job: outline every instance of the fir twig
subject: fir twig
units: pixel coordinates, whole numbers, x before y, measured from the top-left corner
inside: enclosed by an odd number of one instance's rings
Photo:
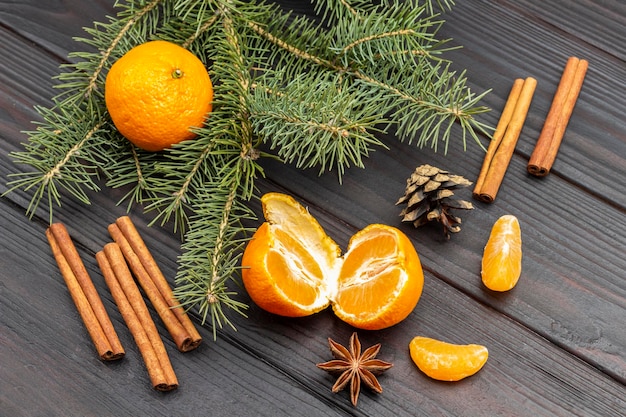
[[[61,189],[68,190],[77,200],[89,205],[89,198],[84,190],[100,190],[94,178],[98,176],[97,168],[98,164],[89,151],[89,141],[95,141],[105,123],[103,119],[97,118],[95,124],[90,123],[91,119],[86,124],[76,113],[63,110],[56,112],[42,108],[37,108],[46,121],[42,123],[36,131],[30,132],[31,140],[26,146],[25,151],[12,154],[16,163],[32,166],[39,171],[20,174],[10,174],[8,178],[17,178],[8,182],[9,189],[7,193],[17,189],[22,189],[33,194],[26,213],[29,218],[33,218],[41,201],[46,197],[48,202],[48,220],[52,224],[53,214],[53,204],[61,206]],[[74,142],[59,143],[66,132],[71,131]],[[68,124],[67,119],[75,121]]]
[[[47,204],[50,223],[56,206],[61,206],[63,191],[89,205],[89,192],[99,191],[101,174],[109,187],[123,187],[128,210],[137,204],[155,213],[152,222],[171,222],[184,236],[174,291],[187,308],[196,308],[203,320],[212,324],[214,333],[224,325],[233,326],[227,311],[243,313],[246,305],[236,300],[234,280],[239,274],[241,253],[255,218],[247,203],[254,197],[256,179],[263,175],[261,157],[276,157],[302,168],[317,167],[321,173],[335,170],[340,180],[350,166],[366,167],[365,159],[374,148],[386,148],[379,133],[394,130],[398,139],[436,149],[442,141],[446,151],[457,128],[464,147],[468,135],[476,140],[491,129],[475,117],[488,109],[479,104],[485,93],[475,94],[468,89],[464,71],[457,75],[444,58],[450,41],[437,39],[443,12],[454,4],[451,0],[402,1],[340,0],[314,0],[317,17],[295,16],[273,4],[239,0],[118,0],[118,14],[87,29],[87,37],[76,39],[85,45],[85,51],[72,53],[57,78],[59,92],[50,108],[37,107],[41,120],[22,151],[11,154],[15,162],[32,170],[12,175],[9,191],[21,189],[33,194],[26,214],[33,217],[41,204]],[[213,110],[204,126],[195,130],[197,137],[158,154],[137,150],[119,135],[108,115],[104,99],[104,84],[109,67],[130,48],[151,39],[169,40],[188,48],[206,64],[214,85]]]
[[[242,314],[248,306],[232,298],[236,294],[226,285],[237,275],[242,248],[246,241],[242,233],[250,230],[243,226],[242,221],[255,219],[254,213],[237,199],[240,192],[234,179],[232,188],[226,191],[222,185],[207,185],[194,206],[194,214],[190,221],[190,227],[183,245],[183,253],[179,259],[179,271],[177,275],[175,292],[184,305],[197,308],[204,324],[209,316],[215,337],[217,328],[227,324],[234,328],[222,306]]]

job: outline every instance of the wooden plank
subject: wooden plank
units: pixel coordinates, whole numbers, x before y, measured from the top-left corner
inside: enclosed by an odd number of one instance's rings
[[[69,1],[49,1],[43,2],[35,0],[25,0],[17,2],[1,2],[0,9],[0,24],[32,42],[34,48],[43,48],[61,58],[66,58],[69,52],[76,50],[77,45],[73,38],[86,36],[83,27],[92,27],[94,20],[105,21],[105,17],[111,14],[113,9],[113,2],[109,0],[94,0],[79,2]]]
[[[562,31],[569,35],[621,59],[626,59],[626,21],[626,3],[616,0],[609,1],[589,0],[572,2],[565,0],[552,1],[548,4],[537,0],[524,0],[522,1],[510,2],[509,6],[516,9],[532,18],[540,19],[547,25],[551,25],[554,31]],[[612,36],[605,36],[608,32]]]
[[[288,191],[302,199],[343,247],[353,232],[372,221],[401,226],[415,242],[427,271],[425,292],[413,315],[397,327],[379,332],[359,332],[365,346],[382,341],[381,358],[393,361],[396,366],[382,377],[383,395],[364,392],[356,411],[349,404],[346,393],[330,394],[331,378],[313,365],[328,358],[327,335],[345,343],[352,330],[327,311],[306,319],[282,319],[251,306],[248,319],[232,316],[239,331],[221,330],[218,341],[212,343],[209,326],[200,329],[208,342],[197,352],[181,356],[167,342],[182,385],[178,392],[164,395],[152,391],[129,333],[120,331],[129,353],[123,363],[106,365],[97,360],[54,264],[43,235],[45,221],[30,222],[22,215],[26,201],[19,192],[0,201],[0,224],[4,243],[0,247],[0,345],[0,409],[12,415],[46,415],[55,411],[75,415],[184,415],[351,415],[360,412],[370,415],[504,415],[519,411],[525,415],[619,415],[626,407],[623,396],[625,363],[623,261],[624,236],[623,171],[624,122],[615,108],[624,101],[610,85],[624,73],[610,57],[597,70],[594,87],[577,108],[577,119],[586,121],[569,130],[581,138],[566,152],[556,176],[538,181],[523,174],[531,138],[522,144],[495,204],[463,214],[463,231],[446,242],[436,228],[414,229],[400,225],[395,200],[402,193],[405,179],[416,165],[427,161],[473,179],[482,161],[482,153],[475,146],[464,152],[455,146],[447,156],[390,141],[392,150],[375,152],[364,170],[350,169],[340,186],[333,173],[319,178],[314,170],[302,172],[267,160],[269,180],[259,182],[262,190]],[[546,23],[559,18],[554,10],[528,24],[526,14],[512,4],[481,2],[481,11],[467,14],[469,5],[459,3],[444,31],[467,46],[454,54],[455,66],[468,68],[477,91],[495,86],[488,100],[496,110],[486,117],[494,120],[514,76],[528,68],[523,51],[536,48],[545,39],[555,42],[550,53],[568,50],[561,35],[554,35]],[[52,91],[46,80],[53,74],[58,60],[21,38],[27,36],[62,58],[72,43],[62,24],[102,18],[97,14],[81,14],[68,3],[48,5],[47,11],[60,7],[70,20],[35,18],[23,32],[1,29],[8,46],[0,51],[0,136],[0,171],[2,178],[16,169],[5,155],[25,138],[19,133],[34,116],[31,105],[45,103]],[[524,275],[515,291],[502,295],[487,294],[481,287],[478,275],[481,251],[491,223],[507,211],[521,216],[525,246]],[[492,357],[480,374],[458,384],[435,383],[419,373],[408,357],[408,340],[419,333],[463,343],[485,343]],[[92,254],[109,240],[105,227],[125,210],[115,206],[123,191],[108,189],[93,195],[92,207],[67,199],[57,218],[67,223],[118,327],[125,328],[99,275]],[[145,226],[150,217],[137,211],[132,214],[169,278],[174,274],[180,241],[169,229]],[[540,59],[537,67],[556,81],[560,68],[537,51],[530,56]],[[34,6],[33,0],[15,6],[11,22],[23,22]],[[511,31],[524,34],[527,27],[535,31],[524,47],[510,42]],[[541,128],[541,115],[536,114],[524,130],[531,137]],[[28,70],[14,76],[4,62],[15,62]],[[485,19],[498,29],[488,38],[482,31]],[[546,111],[551,93],[546,90],[538,103]],[[586,144],[593,131],[599,133],[596,146]],[[46,41],[31,36],[40,30],[49,35]],[[512,46],[505,53],[494,38]],[[605,53],[593,47],[593,56],[605,59]],[[613,168],[615,179],[603,176]],[[592,170],[588,176],[579,164]],[[494,74],[482,74],[487,66]]]

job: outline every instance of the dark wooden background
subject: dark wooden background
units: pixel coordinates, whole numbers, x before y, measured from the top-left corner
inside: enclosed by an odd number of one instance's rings
[[[494,109],[482,119],[495,125],[514,78],[534,76],[539,82],[520,141],[495,204],[476,203],[476,210],[462,214],[463,230],[447,242],[436,228],[413,229],[400,224],[395,200],[403,193],[405,180],[416,166],[428,162],[475,181],[484,153],[472,142],[464,152],[459,141],[452,143],[447,155],[410,146],[388,137],[389,151],[379,150],[370,156],[366,169],[350,169],[340,186],[335,177],[266,161],[267,179],[260,181],[260,191],[281,191],[294,195],[316,215],[330,234],[344,247],[352,233],[372,222],[400,226],[413,240],[425,269],[425,291],[414,313],[401,324],[383,331],[359,332],[364,346],[382,342],[380,357],[396,365],[380,378],[384,394],[362,393],[358,408],[351,407],[347,393],[331,394],[333,379],[314,365],[329,358],[326,337],[345,343],[353,330],[327,311],[305,319],[280,319],[251,306],[247,318],[232,315],[238,330],[222,329],[213,343],[210,327],[200,329],[207,342],[195,352],[180,355],[166,336],[165,340],[181,385],[177,391],[164,394],[152,391],[140,356],[102,280],[93,256],[109,239],[105,227],[125,211],[115,205],[123,192],[106,189],[93,195],[90,207],[67,198],[54,219],[66,223],[99,289],[128,354],[119,363],[102,363],[97,357],[65,287],[44,236],[48,216],[43,210],[30,222],[24,214],[29,196],[16,191],[0,201],[0,416],[330,416],[353,415],[392,416],[626,416],[626,117],[626,4],[621,0],[458,0],[439,35],[465,47],[448,55],[458,70],[467,69],[473,91],[493,90],[482,103]],[[7,175],[18,171],[7,154],[20,149],[37,115],[32,106],[49,104],[54,92],[51,79],[70,52],[80,47],[71,37],[83,35],[82,28],[113,14],[113,0],[0,0],[0,192],[5,192]],[[590,69],[551,176],[540,180],[527,175],[525,169],[568,56],[589,59]],[[489,347],[490,359],[479,374],[457,383],[440,383],[423,376],[409,359],[408,342],[418,334],[460,343],[480,343]],[[521,222],[524,246],[523,272],[518,286],[509,293],[497,294],[484,290],[479,277],[481,252],[493,222],[503,214],[515,214]],[[180,241],[166,228],[146,227],[151,217],[135,211],[133,217],[167,276],[174,277]],[[309,13],[308,0],[280,2],[298,12]],[[249,301],[243,290],[239,299]]]

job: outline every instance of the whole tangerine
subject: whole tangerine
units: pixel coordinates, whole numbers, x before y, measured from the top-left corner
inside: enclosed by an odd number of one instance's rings
[[[158,40],[144,43],[134,47],[121,57],[111,67],[105,80],[105,100],[108,112],[115,126],[120,133],[136,146],[147,151],[160,151],[182,141],[193,138],[197,135],[190,129],[201,127],[212,108],[213,88],[210,77],[202,61],[188,50],[171,42]]]

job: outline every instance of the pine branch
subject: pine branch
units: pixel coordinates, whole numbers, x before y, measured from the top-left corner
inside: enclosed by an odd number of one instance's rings
[[[374,3],[369,0],[314,0],[316,14],[323,16],[323,20],[331,23],[339,21],[348,16],[366,15],[377,10],[379,8],[387,9],[394,6],[396,2],[385,0],[380,2]],[[446,10],[450,10],[454,4],[454,0],[428,0],[424,1],[412,2],[407,7],[414,9],[422,6],[427,12],[431,16]]]
[[[47,201],[49,222],[53,221],[54,204],[61,207],[61,189],[68,191],[73,197],[86,204],[90,203],[86,190],[99,191],[96,181],[101,171],[106,172],[108,162],[118,160],[107,156],[112,148],[106,145],[111,144],[110,137],[103,134],[108,132],[110,122],[105,117],[106,110],[103,101],[104,68],[113,57],[112,53],[124,39],[129,50],[132,44],[124,37],[137,28],[139,23],[146,23],[138,32],[144,33],[159,20],[155,9],[163,0],[154,0],[136,12],[132,6],[121,10],[117,19],[113,19],[109,24],[97,24],[87,31],[93,38],[76,38],[76,40],[95,47],[99,52],[78,52],[70,54],[70,58],[79,58],[76,64],[63,64],[57,78],[62,82],[55,87],[63,91],[52,99],[54,104],[50,109],[35,107],[43,121],[38,122],[37,131],[27,132],[29,140],[24,151],[11,153],[16,163],[30,165],[35,171],[13,175],[18,178],[9,182],[9,192],[21,188],[27,191],[35,190],[27,211],[27,216],[32,217],[43,200]],[[134,39],[141,34],[135,34]]]
[[[488,110],[479,104],[486,93],[475,94],[469,90],[464,72],[456,74],[445,59],[450,41],[437,39],[437,33],[444,21],[439,13],[452,7],[452,0],[403,1],[339,0],[315,0],[316,17],[295,16],[273,4],[239,0],[130,0],[117,2],[118,15],[87,29],[87,36],[75,39],[85,45],[86,51],[72,53],[58,75],[58,93],[51,108],[37,108],[41,118],[21,152],[11,153],[15,162],[31,170],[11,176],[9,192],[20,188],[32,194],[26,215],[34,216],[39,206],[47,203],[50,222],[65,193],[89,205],[88,192],[98,191],[101,177],[105,177],[107,187],[123,188],[128,211],[137,203],[154,216],[150,224],[172,222],[183,238],[175,292],[187,308],[196,308],[203,320],[211,323],[215,335],[219,326],[232,325],[227,311],[244,312],[246,305],[236,300],[235,286],[243,247],[256,217],[247,204],[255,195],[255,180],[263,174],[261,159],[272,156],[301,168],[318,168],[321,174],[335,169],[340,180],[349,167],[365,167],[369,151],[386,147],[379,133],[394,131],[398,138],[421,147],[428,144],[436,150],[442,141],[447,151],[454,129],[460,128],[464,148],[468,135],[480,144],[479,135],[488,135],[490,128],[475,117]],[[104,84],[109,67],[129,49],[151,39],[165,39],[188,48],[205,63],[214,83],[214,108],[203,127],[195,129],[197,137],[158,154],[135,148],[119,134],[108,115],[104,101]]]
[[[234,300],[235,292],[226,284],[237,275],[246,229],[242,224],[243,219],[253,220],[256,216],[239,201],[247,201],[253,194],[253,181],[259,169],[256,164],[251,124],[248,115],[248,94],[251,82],[250,64],[242,51],[242,41],[235,16],[230,9],[223,7],[216,12],[221,16],[222,36],[213,38],[216,51],[214,57],[216,75],[213,79],[223,87],[215,90],[214,109],[204,128],[196,130],[200,138],[176,147],[167,154],[167,161],[159,165],[165,179],[158,193],[169,197],[156,199],[147,208],[160,208],[164,222],[174,213],[177,225],[189,224],[176,278],[176,296],[186,305],[196,307],[204,323],[209,315],[215,338],[217,328],[227,324],[234,328],[223,307],[242,314],[247,305]],[[194,214],[190,219],[185,218],[187,210]],[[194,158],[189,158],[192,150],[196,152]]]
[[[65,91],[56,98],[60,106],[80,105],[80,101],[91,98],[94,93],[102,97],[105,69],[139,41],[147,38],[147,34],[158,26],[160,22],[166,21],[171,12],[165,13],[166,9],[160,11],[157,7],[166,2],[162,0],[152,0],[136,11],[134,3],[126,5],[122,3],[116,4],[121,8],[116,19],[110,19],[109,24],[96,23],[94,28],[86,28],[86,32],[93,38],[76,38],[74,39],[96,48],[98,52],[78,52],[70,53],[70,58],[79,58],[78,62],[74,64],[65,64],[60,67],[69,71],[63,72],[57,77],[62,83],[56,87]],[[102,48],[103,43],[107,46]]]
[[[252,231],[243,226],[243,220],[255,220],[255,215],[237,196],[243,193],[238,188],[236,174],[232,179],[232,186],[229,190],[221,184],[206,184],[193,207],[193,215],[189,223],[189,229],[182,247],[183,253],[179,258],[179,271],[176,278],[175,294],[185,306],[197,308],[204,324],[209,316],[215,338],[217,328],[227,324],[234,328],[223,307],[243,315],[247,305],[233,299],[236,294],[228,285],[238,274],[240,268],[239,263],[246,240],[244,233]],[[241,165],[235,172],[242,170]]]
[[[37,106],[37,110],[45,120],[40,122],[37,130],[29,132],[30,140],[24,151],[11,153],[15,162],[33,167],[37,171],[20,174],[10,174],[8,178],[17,178],[8,182],[9,189],[7,193],[17,189],[34,192],[26,212],[28,217],[32,218],[42,200],[47,196],[48,206],[48,218],[52,223],[54,203],[61,208],[61,189],[68,190],[77,200],[89,205],[89,199],[85,190],[99,191],[99,187],[96,182],[99,175],[97,153],[90,151],[96,141],[102,139],[105,122],[98,114],[87,114],[80,109],[61,109],[55,111]],[[64,140],[69,133],[71,140]]]
[[[255,132],[258,136],[266,138],[270,145],[270,149],[277,151],[279,156],[287,163],[294,163],[299,168],[319,167],[320,173],[337,167],[339,180],[349,166],[364,167],[363,158],[367,157],[372,147],[386,147],[373,133],[380,132],[379,126],[389,121],[368,111],[382,97],[373,94],[371,90],[359,89],[349,83],[338,81],[336,75],[326,74],[326,79],[321,79],[316,75],[311,76],[303,75],[293,80],[278,95],[277,90],[284,81],[282,76],[271,75],[260,79],[255,89],[254,99],[250,103],[250,110]],[[309,87],[315,82],[319,86],[314,90]]]
[[[438,48],[445,42],[438,42],[435,37],[436,33],[443,22],[425,14],[425,6],[417,6],[413,9],[401,8],[390,8],[366,15],[361,15],[338,22],[334,28],[334,42],[333,49],[345,67],[358,68],[365,63],[370,64],[380,64],[380,60],[391,60],[397,67],[409,64],[417,56],[423,56],[433,60],[444,51]]]
[[[106,185],[112,188],[131,187],[131,189],[122,198],[118,203],[128,202],[127,211],[130,211],[135,204],[147,204],[158,197],[150,185],[149,180],[151,173],[154,173],[154,169],[156,162],[156,155],[146,153],[140,156],[138,149],[128,143],[124,152],[130,152],[133,157],[125,157],[124,153],[118,153],[119,156],[113,155],[110,156],[111,165],[108,170],[109,174],[109,179]]]
[[[294,19],[287,31],[278,29],[287,22],[276,19],[267,28],[253,22],[249,24],[250,28],[269,43],[287,52],[287,56],[271,55],[276,67],[291,69],[282,76],[286,79],[297,79],[301,73],[316,74],[317,79],[324,80],[326,71],[343,76],[336,79],[350,78],[355,83],[365,83],[368,89],[384,98],[369,109],[373,116],[379,114],[381,108],[386,108],[393,112],[386,125],[398,124],[398,137],[412,141],[417,135],[416,143],[421,147],[430,141],[436,150],[438,141],[444,141],[446,151],[452,132],[451,128],[428,130],[429,126],[439,127],[447,121],[451,127],[455,122],[462,120],[462,140],[465,149],[467,132],[481,146],[477,133],[487,134],[487,128],[474,118],[489,109],[475,105],[486,93],[476,98],[466,86],[464,77],[454,80],[455,74],[448,71],[448,64],[444,65],[437,57],[446,50],[441,48],[445,41],[438,41],[426,31],[440,26],[429,17],[421,18],[424,8],[417,7],[412,9],[384,11],[378,14],[376,18],[369,18],[358,34],[358,40],[346,41],[348,45],[341,47],[317,47],[321,44],[333,43],[319,31],[324,30],[306,20]],[[404,39],[400,43],[394,42],[384,48],[358,48],[354,46],[381,40],[392,40],[396,38]],[[346,39],[345,30],[335,29],[326,32],[334,35],[332,39]],[[393,31],[384,30],[389,21],[393,22]],[[415,22],[419,22],[423,30],[407,29],[415,26]],[[303,69],[302,60],[315,65]],[[429,41],[428,46],[421,46],[420,41]],[[282,37],[274,33],[286,33]],[[354,19],[362,21],[358,15]],[[472,102],[469,107],[465,101]],[[450,101],[451,96],[457,99]],[[326,162],[320,159],[318,163]]]

